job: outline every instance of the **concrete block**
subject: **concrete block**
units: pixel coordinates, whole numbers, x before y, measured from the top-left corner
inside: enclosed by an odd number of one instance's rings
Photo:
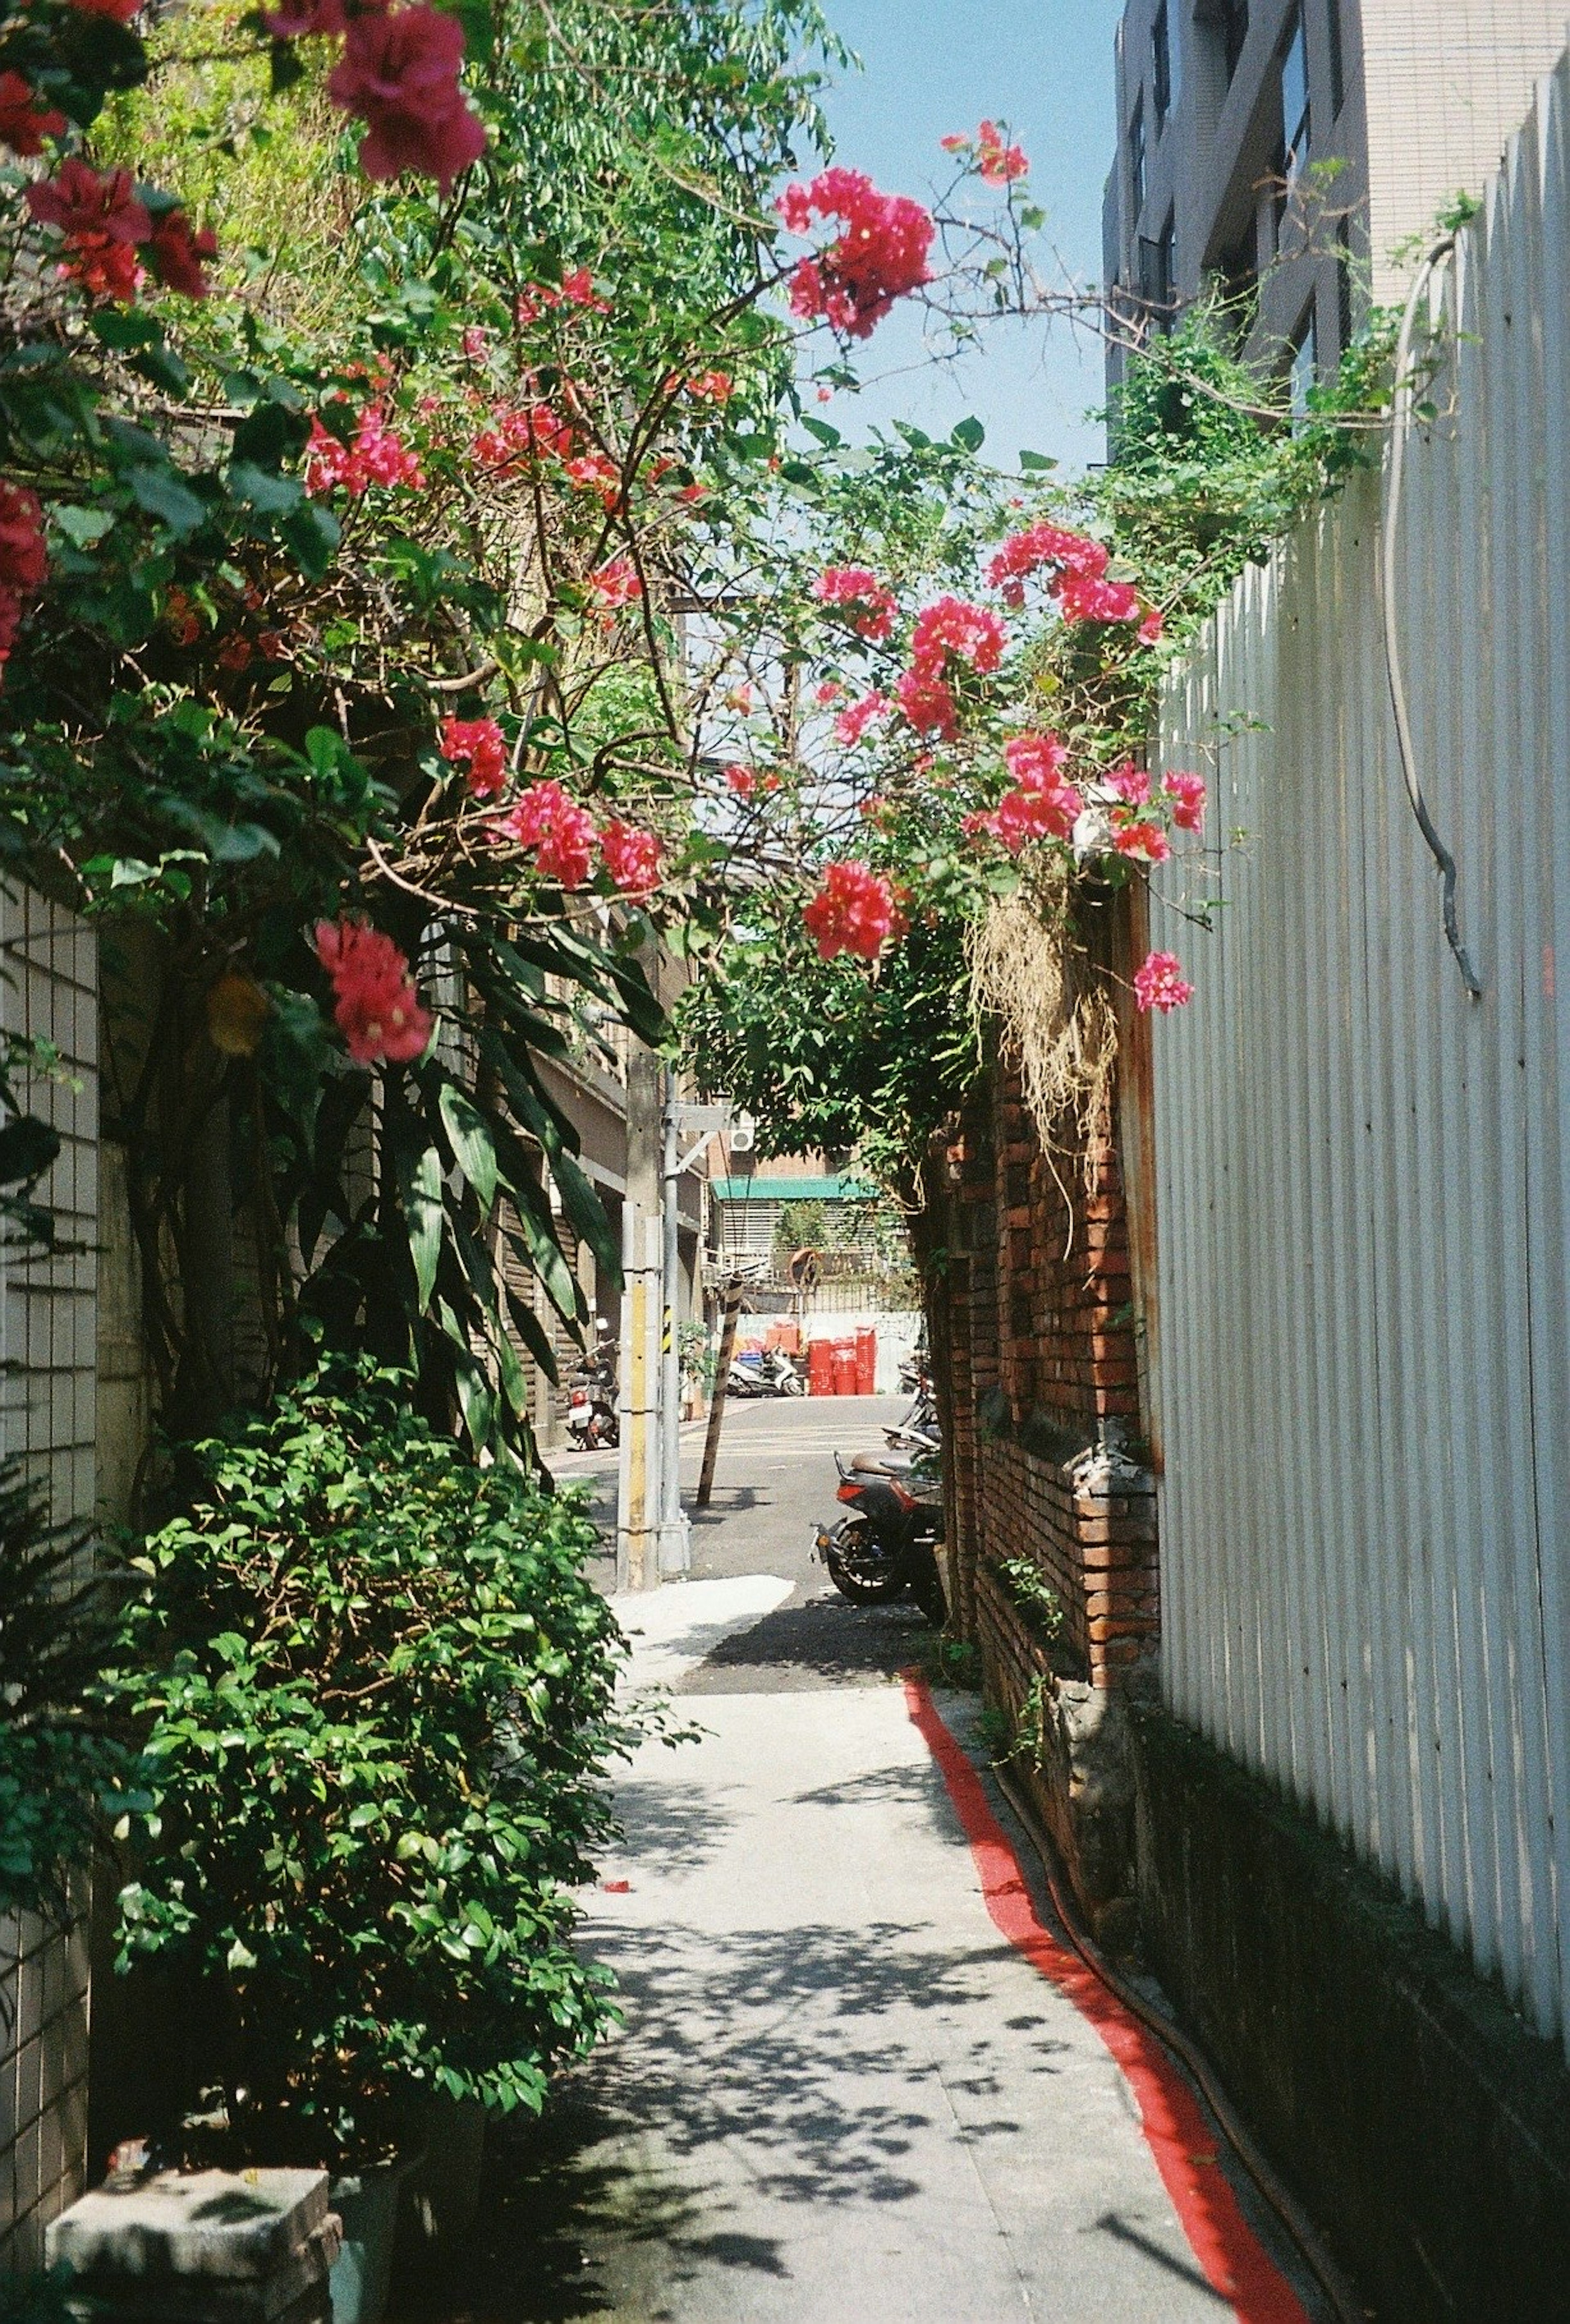
[[[140,2282],[208,2279],[229,2284],[261,2282],[285,2267],[316,2240],[328,2221],[327,2173],[316,2170],[257,2169],[234,2173],[213,2170],[187,2173],[170,2172],[145,2178],[124,2173],[87,2195],[52,2225],[49,2239],[50,2263],[66,2263],[83,2279]],[[337,2222],[327,2240],[337,2244]]]

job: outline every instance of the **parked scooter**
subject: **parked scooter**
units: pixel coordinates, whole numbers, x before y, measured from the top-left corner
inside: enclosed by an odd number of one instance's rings
[[[805,1384],[791,1360],[778,1349],[747,1350],[734,1359],[726,1379],[726,1397],[799,1397],[805,1394]]]
[[[619,1445],[618,1398],[613,1351],[605,1342],[576,1368],[568,1382],[568,1431],[575,1449],[588,1450]]]
[[[942,1535],[941,1499],[929,1457],[891,1452],[859,1454],[848,1464],[836,1452],[840,1480],[836,1498],[853,1512],[834,1527],[817,1526],[814,1546],[839,1592],[854,1605],[890,1602],[908,1590],[932,1626],[942,1627],[947,1609],[937,1552]]]

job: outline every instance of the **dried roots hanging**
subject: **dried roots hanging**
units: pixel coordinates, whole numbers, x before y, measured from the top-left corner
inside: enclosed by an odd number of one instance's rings
[[[993,901],[971,932],[968,945],[972,1007],[977,1017],[993,1016],[1001,1023],[1003,1053],[1020,1071],[1023,1094],[1045,1154],[1074,1158],[1090,1188],[1111,1131],[1111,1107],[1118,1040],[1115,1010],[1072,927],[1067,872],[1056,867],[1011,896]]]

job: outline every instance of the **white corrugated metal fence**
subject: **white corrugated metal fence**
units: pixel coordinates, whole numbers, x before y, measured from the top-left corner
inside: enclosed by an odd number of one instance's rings
[[[1455,354],[1434,393],[1445,417],[1409,436],[1395,589],[1419,770],[1436,822],[1458,860],[1461,927],[1486,990],[1471,1000],[1441,931],[1439,879],[1405,800],[1379,640],[1379,483],[1371,477],[1302,528],[1269,571],[1248,574],[1168,695],[1160,747],[1166,767],[1199,766],[1214,785],[1205,849],[1176,865],[1155,925],[1198,986],[1193,1004],[1155,1028],[1164,1675],[1173,1710],[1286,1787],[1399,1880],[1547,2034],[1570,2034],[1570,1351],[1565,1299],[1570,1162],[1570,68],[1560,66],[1444,280]],[[1171,907],[1208,898],[1221,906],[1213,936],[1188,927]]]

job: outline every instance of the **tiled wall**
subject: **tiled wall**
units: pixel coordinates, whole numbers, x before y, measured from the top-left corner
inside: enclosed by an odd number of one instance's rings
[[[9,1029],[51,1039],[60,1049],[63,1081],[32,1078],[19,1088],[22,1102],[61,1131],[63,1150],[40,1193],[56,1211],[63,1251],[44,1261],[0,1257],[0,1444],[26,1452],[57,1519],[91,1520],[95,1508],[96,1250],[97,1213],[97,1005],[95,940],[73,916],[18,888],[0,897],[0,1021]],[[0,2272],[40,2264],[44,2226],[79,2191],[86,2161],[88,1952],[84,1892],[81,1916],[65,1936],[28,1917],[0,1920]]]

